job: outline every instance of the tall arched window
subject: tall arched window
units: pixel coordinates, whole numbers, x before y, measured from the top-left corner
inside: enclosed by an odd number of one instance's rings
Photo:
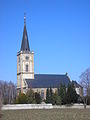
[[[26,72],[28,72],[28,65],[26,65]]]

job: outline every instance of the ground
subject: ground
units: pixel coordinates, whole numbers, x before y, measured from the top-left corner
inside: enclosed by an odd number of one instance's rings
[[[2,116],[1,120],[90,120],[90,109],[85,109],[87,110],[83,109],[53,109],[49,110],[14,110],[2,111]]]

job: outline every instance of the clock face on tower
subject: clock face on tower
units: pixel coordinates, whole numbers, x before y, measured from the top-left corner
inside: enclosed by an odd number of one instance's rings
[[[26,60],[29,60],[29,58],[30,57],[26,56]]]

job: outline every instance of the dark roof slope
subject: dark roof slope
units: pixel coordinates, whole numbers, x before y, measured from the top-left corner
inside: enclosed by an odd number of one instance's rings
[[[75,88],[80,88],[78,87],[84,88],[82,86],[75,81],[72,81],[73,85],[74,83]]]
[[[30,51],[29,45],[27,32],[26,27],[26,18],[24,16],[24,28],[22,41],[21,47],[21,51]]]
[[[30,89],[30,87],[33,88],[48,88],[53,87],[51,88],[56,88],[60,86],[60,84],[62,84],[66,86],[68,86],[68,85],[70,82],[70,80],[68,76],[64,75],[55,75],[51,74],[53,75],[47,74],[35,74],[34,77],[35,77],[33,81],[33,79],[26,79],[27,84]]]

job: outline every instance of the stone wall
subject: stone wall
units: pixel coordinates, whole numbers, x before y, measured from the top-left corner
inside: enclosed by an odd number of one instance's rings
[[[11,110],[24,109],[52,109],[53,108],[52,104],[17,104],[13,105],[3,105],[2,110]]]
[[[72,105],[64,105],[58,106],[60,105],[56,106],[58,105],[53,106],[53,108],[58,109],[84,109],[84,105],[82,104],[76,104]],[[90,105],[87,105],[86,108],[90,109]]]
[[[3,105],[2,110],[12,110],[25,109],[84,109],[84,105],[82,104],[75,104],[70,106],[62,105],[61,106],[57,105],[59,106],[55,105],[54,106],[51,104],[15,104],[13,105]],[[90,105],[87,105],[86,108],[90,109]]]

